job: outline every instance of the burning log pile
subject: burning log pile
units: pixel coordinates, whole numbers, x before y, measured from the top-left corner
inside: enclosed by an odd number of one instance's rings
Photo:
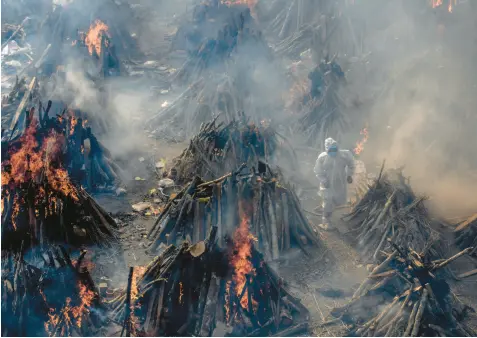
[[[456,236],[456,241],[457,245],[461,248],[471,247],[475,248],[469,253],[472,255],[477,255],[477,213],[476,213],[458,225],[454,231]]]
[[[126,335],[131,334],[154,336],[201,336],[224,335],[242,336],[293,335],[306,330],[309,317],[308,311],[284,289],[285,284],[263,260],[262,256],[253,248],[251,237],[242,229],[236,232],[228,247],[230,252],[224,254],[217,249],[215,242],[217,227],[212,227],[207,240],[191,246],[185,242],[179,247],[169,246],[140,273],[138,268],[132,270],[127,291],[112,301],[116,320],[124,323]]]
[[[264,163],[259,163],[258,173],[244,164],[235,171],[212,181],[205,182],[197,176],[179,193],[172,198],[162,211],[148,236],[153,242],[152,249],[156,250],[161,243],[174,244],[188,240],[192,242],[196,242],[204,239],[207,232],[215,225],[218,229],[218,239],[219,245],[223,245],[225,236],[233,232],[241,223],[242,216],[240,211],[246,209],[246,213],[250,220],[250,230],[258,242],[257,247],[265,256],[267,261],[279,259],[281,253],[286,251],[293,247],[298,247],[307,254],[306,245],[321,246],[321,242],[315,235],[310,224],[302,212],[299,200],[292,188],[279,182],[276,175]]]
[[[353,336],[393,336],[397,337],[436,336],[463,336],[472,337],[477,334],[463,322],[468,311],[472,309],[462,304],[454,294],[445,280],[436,277],[436,272],[463,254],[468,253],[471,248],[466,249],[450,258],[434,260],[428,255],[418,253],[408,247],[401,248],[393,244],[393,250],[386,259],[374,268],[368,277],[355,292],[351,301],[342,307],[333,309],[331,313],[336,319],[324,323],[329,324],[342,321],[351,325],[349,334]]]
[[[361,200],[354,206],[352,211],[345,218],[353,228],[352,232],[363,257],[374,262],[379,259],[383,252],[389,252],[392,243],[412,248],[427,255],[433,259],[440,259],[445,251],[442,246],[441,235],[433,225],[427,210],[423,203],[425,198],[416,196],[399,169],[383,172],[384,164],[380,174]],[[392,240],[387,241],[388,237]]]
[[[15,254],[2,252],[2,336],[48,336],[52,337],[65,336],[93,336],[102,335],[99,330],[104,324],[104,318],[100,314],[102,310],[100,300],[94,284],[88,271],[81,266],[84,252],[75,263],[64,248],[52,246],[48,250],[39,252],[27,263],[22,253]]]
[[[103,247],[113,247],[118,245],[115,221],[83,190],[74,185],[63,165],[65,161],[63,151],[66,146],[66,138],[52,130],[45,137],[44,130],[38,129],[38,124],[35,119],[31,119],[25,133],[14,143],[10,145],[7,158],[2,163],[2,245],[16,251],[25,244],[24,249],[34,245],[45,245],[51,242],[61,242],[76,246],[84,244],[94,244]]]
[[[244,162],[256,167],[258,161],[273,161],[274,157],[280,154],[280,158],[289,160],[293,169],[297,162],[296,154],[285,138],[276,132],[273,127],[264,123],[257,125],[241,114],[240,118],[229,123],[216,123],[216,118],[211,122],[201,125],[200,131],[190,142],[188,148],[183,151],[181,155],[174,160],[173,167],[176,172],[176,180],[180,185],[191,181],[195,176],[199,176],[206,180],[211,180],[234,170]]]

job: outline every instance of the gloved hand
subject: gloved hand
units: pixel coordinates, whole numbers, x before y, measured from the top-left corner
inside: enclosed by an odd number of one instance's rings
[[[347,179],[348,184],[352,184],[353,183],[353,179],[352,176],[348,176]]]
[[[328,180],[323,180],[321,183],[321,184],[323,187],[323,188],[327,189],[331,186],[330,185]]]

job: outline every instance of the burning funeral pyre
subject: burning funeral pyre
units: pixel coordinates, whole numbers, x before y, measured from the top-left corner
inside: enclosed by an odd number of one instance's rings
[[[217,227],[212,227],[206,241],[199,242],[191,246],[185,242],[179,247],[169,246],[144,269],[135,268],[131,271],[128,289],[111,302],[113,306],[116,320],[123,323],[126,334],[161,336],[202,336],[223,335],[244,336],[293,335],[306,330],[309,314],[299,301],[290,295],[285,288],[285,284],[265,262],[262,257],[254,248],[252,239],[243,227],[239,227],[227,246],[229,252],[220,252],[215,243]],[[245,223],[249,221],[245,218],[241,221]]]
[[[288,250],[292,247],[298,247],[307,254],[307,245],[320,247],[321,243],[315,234],[309,222],[302,212],[299,200],[292,188],[278,181],[277,176],[265,164],[258,162],[258,172],[253,168],[248,167],[244,164],[234,171],[217,179],[205,182],[197,176],[179,193],[174,196],[162,211],[148,237],[154,241],[151,248],[156,249],[162,243],[173,244],[180,243],[186,240],[193,242],[203,240],[207,232],[215,225],[218,229],[218,239],[219,245],[224,246],[224,237],[240,228],[244,215],[248,216],[247,229],[257,241],[258,250],[265,255],[267,260],[279,259],[280,253]]]
[[[424,198],[416,196],[399,169],[383,172],[384,163],[380,175],[364,196],[353,208],[350,214],[344,217],[349,222],[353,228],[351,232],[356,240],[359,249],[363,258],[373,261],[379,260],[383,251],[388,252],[393,243],[412,248],[417,251],[422,252],[433,259],[440,259],[445,252],[441,235],[436,229],[424,204]]]
[[[477,255],[477,212],[461,223],[455,228],[456,242],[459,247],[463,249],[469,247],[473,247],[473,250],[469,253],[472,255]]]
[[[262,123],[258,125],[250,121],[242,114],[239,119],[235,119],[228,123],[214,121],[201,125],[200,131],[190,142],[188,148],[183,151],[181,155],[174,160],[173,167],[176,173],[175,178],[179,184],[185,184],[197,176],[207,180],[211,180],[231,172],[244,163],[249,163],[250,167],[257,166],[259,161],[272,162],[279,153],[281,158],[289,161],[291,169],[297,164],[295,152],[288,142],[269,125]]]
[[[25,249],[37,245],[46,245],[52,242],[60,242],[75,246],[86,244],[93,244],[102,247],[115,247],[119,245],[116,230],[116,223],[83,189],[78,187],[69,176],[82,168],[75,161],[74,155],[82,155],[83,151],[79,144],[73,144],[78,151],[71,151],[71,145],[76,139],[70,139],[70,134],[74,136],[77,128],[70,128],[68,124],[65,132],[59,132],[54,128],[42,127],[33,116],[34,108],[28,111],[26,128],[23,134],[9,144],[7,149],[2,149],[6,155],[2,164],[2,246],[14,250]],[[64,164],[69,161],[73,165],[68,172]]]
[[[72,261],[67,251],[62,247],[51,246],[46,250],[37,251],[27,259],[21,252],[17,254],[2,252],[2,336],[48,336],[52,337],[65,336],[102,336],[100,329],[105,324],[102,306],[94,284],[88,271],[82,265],[84,254],[80,256],[78,260]]]
[[[332,310],[331,314],[337,318],[326,323],[330,324],[342,321],[351,325],[349,334],[353,336],[393,336],[397,337],[436,336],[446,337],[455,336],[463,336],[472,337],[476,335],[471,328],[462,322],[470,308],[462,304],[454,294],[446,280],[436,277],[438,270],[444,267],[457,258],[469,252],[472,248],[468,248],[448,259],[433,260],[428,254],[418,253],[408,247],[400,247],[394,244],[392,250],[387,254],[387,258],[374,268],[368,277],[355,292],[351,301],[343,306]]]

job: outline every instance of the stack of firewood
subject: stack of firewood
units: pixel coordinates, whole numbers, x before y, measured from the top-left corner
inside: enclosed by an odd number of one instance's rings
[[[2,336],[49,336],[53,337],[74,335],[83,336],[93,336],[102,335],[99,329],[105,325],[104,312],[94,284],[89,273],[82,265],[84,253],[80,255],[79,259],[73,262],[66,250],[62,247],[51,246],[48,250],[35,251],[36,254],[27,261],[21,253],[15,254],[2,252]]]
[[[258,162],[258,170],[248,167],[244,164],[236,170],[217,179],[205,182],[197,176],[179,193],[172,198],[162,211],[154,226],[147,237],[153,241],[152,248],[156,249],[161,243],[174,244],[188,240],[192,242],[203,240],[213,225],[218,227],[219,245],[224,245],[224,236],[231,234],[246,218],[251,233],[257,238],[257,246],[267,259],[274,260],[280,258],[280,253],[288,250],[292,247],[299,247],[307,254],[307,245],[322,246],[320,242],[302,211],[299,200],[295,193],[293,188],[279,181],[277,174],[271,171],[267,165]]]
[[[455,228],[455,232],[457,245],[461,248],[465,248],[471,246],[475,249],[469,254],[473,255],[477,255],[477,213],[476,213],[461,223]]]
[[[208,180],[216,178],[234,170],[243,163],[249,163],[256,167],[258,160],[273,161],[275,155],[283,159],[289,160],[291,167],[296,166],[297,162],[296,154],[286,139],[276,132],[272,126],[263,124],[259,125],[249,121],[243,114],[238,120],[233,120],[229,123],[213,121],[202,125],[199,132],[190,142],[189,146],[174,161],[173,166],[177,172],[176,181],[181,184],[188,182],[196,175]]]
[[[349,221],[353,229],[351,230],[362,256],[366,259],[373,261],[379,260],[382,252],[390,250],[391,242],[405,246],[409,246],[420,252],[424,252],[434,259],[440,259],[445,252],[441,235],[431,218],[423,202],[426,198],[416,196],[402,174],[401,170],[389,170],[383,173],[384,164],[379,176],[364,196],[353,208],[350,214],[345,216],[345,220]],[[390,237],[392,242],[386,241]]]
[[[184,243],[179,247],[169,246],[144,269],[132,268],[127,290],[111,301],[115,320],[123,322],[126,335],[179,336],[201,336],[224,335],[228,332],[240,336],[293,335],[307,329],[308,311],[285,290],[283,281],[271,270],[257,251],[247,245],[248,255],[243,257],[236,251],[238,243],[229,242],[229,251],[219,251],[215,243],[217,228],[212,227],[207,240],[191,245]],[[241,264],[237,264],[237,260],[241,260]]]
[[[50,243],[58,242],[76,246],[92,244],[107,248],[119,246],[117,234],[117,225],[110,215],[95,202],[89,194],[72,183],[67,172],[64,168],[64,159],[62,155],[63,143],[61,135],[53,134],[43,138],[32,122],[23,135],[17,142],[17,146],[10,148],[11,152],[6,160],[2,164],[2,245],[16,251],[22,247],[26,248],[37,245],[44,246]]]
[[[393,251],[387,254],[387,258],[374,268],[368,277],[359,287],[354,294],[350,302],[339,308],[335,308],[331,313],[337,318],[323,324],[326,325],[342,321],[350,326],[350,335],[357,336],[395,336],[400,337],[415,336],[476,336],[475,332],[462,321],[470,308],[464,305],[456,298],[449,285],[445,280],[436,277],[436,272],[457,258],[469,252],[471,248],[466,249],[450,258],[434,260],[427,254],[418,253],[407,246],[401,248],[393,243]]]

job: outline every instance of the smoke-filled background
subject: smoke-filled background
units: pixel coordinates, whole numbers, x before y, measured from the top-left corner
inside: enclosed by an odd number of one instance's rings
[[[360,138],[359,130],[368,125],[369,139],[361,156],[370,171],[376,171],[385,158],[388,167],[403,167],[414,189],[431,197],[432,204],[447,216],[466,213],[477,208],[477,198],[474,192],[477,185],[477,116],[475,111],[477,97],[476,70],[477,50],[477,10],[474,1],[450,1],[452,8],[448,8],[447,0],[433,10],[432,1],[356,0],[347,2],[339,12],[347,18],[342,24],[361,28],[355,31],[349,29],[331,39],[328,53],[336,54],[348,78],[348,83],[344,91],[348,101],[358,101],[356,105],[350,104],[346,112],[351,118],[351,126],[339,140],[343,147],[352,148]],[[61,56],[66,72],[63,85],[50,94],[52,98],[69,102],[75,107],[108,118],[114,126],[101,139],[116,156],[127,158],[133,154],[147,150],[150,132],[169,121],[154,120],[154,125],[144,125],[144,121],[156,114],[189,86],[166,83],[156,69],[148,69],[147,64],[172,69],[181,67],[184,59],[170,52],[171,40],[180,24],[191,16],[196,1],[154,1],[150,0],[108,1],[62,1],[54,2],[70,9],[66,21],[72,40],[76,30],[86,31],[94,17],[109,23],[112,39],[118,47],[118,57],[128,63],[128,76],[109,77],[100,93],[91,79],[96,71],[89,59],[65,52]],[[238,83],[243,72],[251,72],[243,83],[250,95],[243,110],[279,121],[288,117],[283,108],[283,97],[291,86],[286,69],[293,60],[275,57],[272,62],[266,58],[264,49],[243,45],[225,68],[217,67],[217,74],[224,74]],[[9,11],[24,10],[26,1],[2,1],[9,4]],[[257,6],[257,17],[260,28],[260,9],[267,8],[268,0],[260,0]],[[48,36],[31,36],[29,42],[34,46]],[[126,35],[133,42],[123,49],[121,41]],[[297,146],[302,142],[300,135],[295,135],[291,141]],[[45,0],[40,10],[45,10],[53,4]],[[1,20],[7,20],[11,13],[3,11]],[[349,46],[358,39],[360,48]],[[273,39],[264,35],[268,42],[273,43]],[[188,138],[181,134],[181,142]]]
[[[379,6],[376,1],[356,1],[362,16],[368,18],[366,22],[368,35],[366,39],[367,48],[371,54],[368,66],[372,78],[364,90],[374,90],[375,95],[368,112],[363,114],[368,119],[370,135],[363,154],[365,162],[380,162],[385,158],[388,166],[405,167],[404,172],[411,180],[412,187],[419,192],[430,196],[432,205],[446,216],[470,213],[477,208],[477,198],[474,191],[477,186],[477,114],[477,89],[475,60],[477,60],[476,9],[472,1],[450,2],[453,6],[449,9],[446,0],[438,9],[430,10],[430,5],[424,1],[391,1]]]

